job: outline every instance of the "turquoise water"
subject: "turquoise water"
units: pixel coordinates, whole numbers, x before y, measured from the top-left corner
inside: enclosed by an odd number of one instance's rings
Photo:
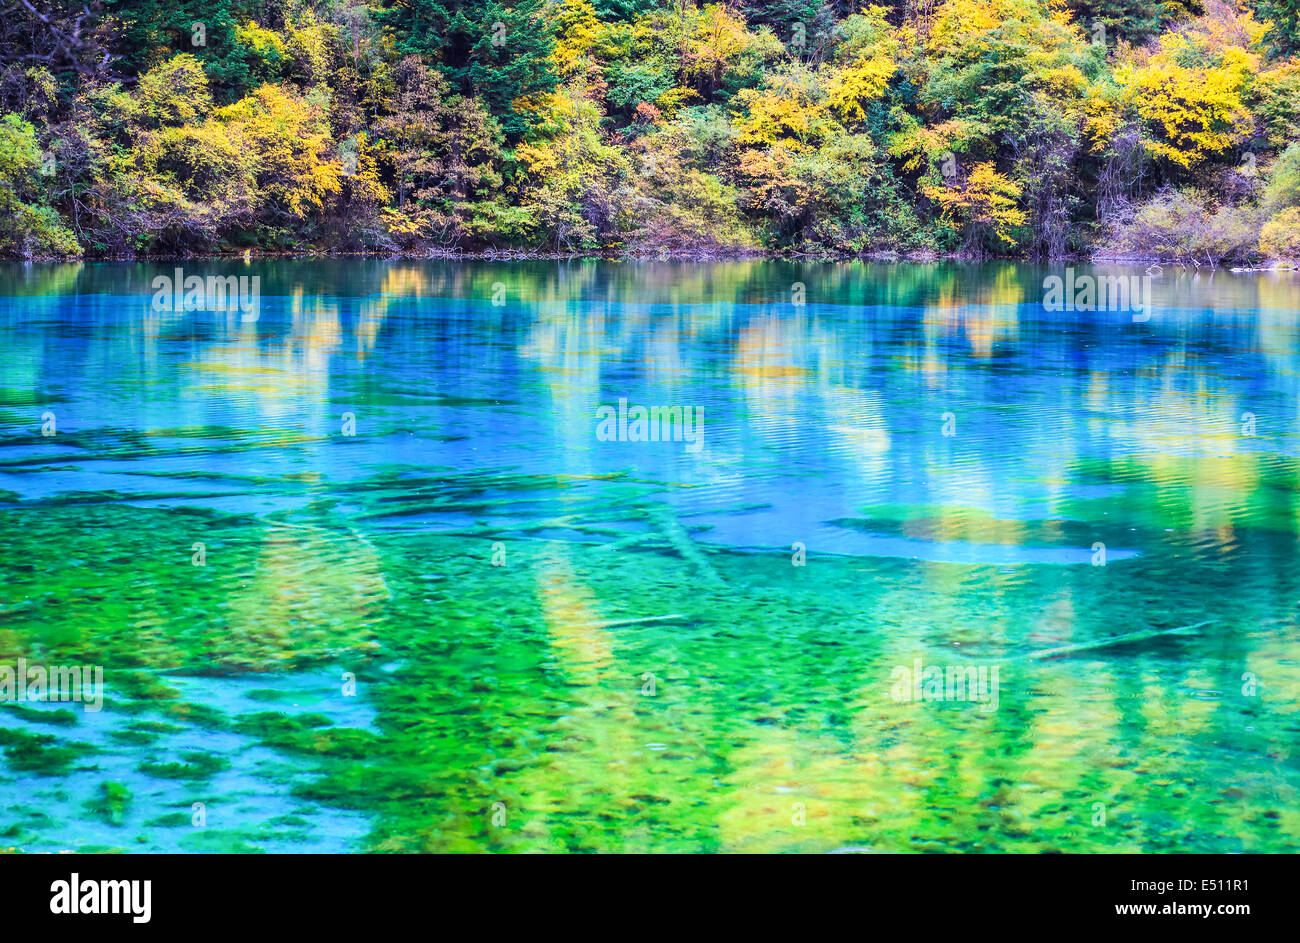
[[[11,266],[0,270],[0,664],[102,665],[104,709],[49,703],[0,705],[0,845],[22,850],[357,851],[1295,851],[1298,841],[1297,447],[1300,442],[1300,279],[1293,275],[1076,267],[1075,275],[1145,275],[1143,310],[1057,311],[1044,306],[1044,279],[1064,271],[1024,265],[328,261],[182,263],[183,274],[258,277],[256,318],[240,310],[158,310],[152,280],[175,265]],[[600,408],[683,408],[694,437],[644,442],[600,429]],[[917,658],[925,665],[997,673],[996,690],[910,684]]]

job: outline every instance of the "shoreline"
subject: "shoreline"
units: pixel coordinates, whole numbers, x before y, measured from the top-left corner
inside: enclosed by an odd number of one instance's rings
[[[953,252],[917,251],[881,251],[857,253],[799,253],[762,250],[633,252],[560,252],[519,249],[396,251],[362,250],[252,250],[145,254],[16,257],[0,255],[0,264],[143,263],[210,261],[377,259],[400,261],[498,261],[502,262],[575,261],[627,262],[634,263],[675,262],[715,263],[747,261],[844,263],[851,262],[930,264],[941,262],[980,264],[1007,262],[1048,267],[1066,265],[1130,265],[1163,266],[1212,271],[1224,270],[1236,273],[1300,273],[1300,261],[1276,260],[1250,265],[1218,265],[1179,258],[1114,254],[1072,255],[1054,259],[1034,259],[1024,256],[983,256]]]

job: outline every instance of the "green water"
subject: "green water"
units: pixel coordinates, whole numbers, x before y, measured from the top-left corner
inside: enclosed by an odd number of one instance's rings
[[[1158,272],[1148,313],[1045,311],[1042,269],[1018,266],[335,262],[186,263],[187,271],[259,275],[260,314],[155,311],[150,280],[172,266],[26,266],[0,270],[0,664],[102,665],[104,703],[0,703],[0,846],[26,851],[480,851],[1285,852],[1300,846],[1300,629],[1300,474],[1300,282],[1293,276]],[[595,411],[618,402],[699,407],[702,444],[601,440]],[[896,674],[922,664],[998,671],[996,699],[900,699]]]

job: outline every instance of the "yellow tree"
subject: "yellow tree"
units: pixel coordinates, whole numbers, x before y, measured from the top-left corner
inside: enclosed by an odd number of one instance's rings
[[[220,110],[216,115],[248,149],[255,168],[258,188],[274,209],[298,217],[323,208],[323,200],[341,190],[341,165],[329,158],[330,134],[323,108],[299,96],[289,87],[268,84],[236,103]]]
[[[840,26],[844,38],[836,50],[836,62],[828,68],[826,86],[827,102],[832,112],[844,122],[860,122],[865,120],[864,103],[879,100],[885,95],[890,80],[898,68],[896,60],[899,50],[899,42],[886,17],[887,11],[881,6],[872,6],[847,18]]]
[[[1207,17],[1182,32],[1165,35],[1158,50],[1146,59],[1122,63],[1114,73],[1125,102],[1155,134],[1145,142],[1148,152],[1187,170],[1245,140],[1254,129],[1254,120],[1243,99],[1259,66],[1259,56],[1252,51],[1264,29],[1252,21],[1233,24],[1240,28],[1225,32]]]
[[[767,28],[751,32],[742,16],[734,13],[723,4],[708,4],[698,12],[692,35],[684,36],[680,53],[680,74],[701,96],[708,98],[726,85],[728,75],[734,72],[760,68],[762,64],[775,61],[782,51],[781,45]]]
[[[939,204],[943,219],[963,234],[963,249],[980,252],[991,237],[1008,246],[1016,244],[1010,231],[1025,224],[1026,214],[1016,206],[1023,188],[999,173],[990,161],[974,165],[966,180],[954,188],[926,185],[922,188],[927,197]]]
[[[1253,125],[1251,115],[1240,100],[1245,80],[1245,70],[1237,67],[1218,69],[1186,68],[1170,61],[1156,59],[1144,68],[1121,68],[1117,75],[1137,113],[1158,136],[1145,142],[1148,151],[1184,168],[1190,168],[1238,143],[1248,135]]]
[[[590,0],[556,0],[548,8],[548,17],[555,31],[555,47],[551,57],[559,74],[567,78],[583,70],[584,62],[590,63],[592,48],[596,41],[601,26]]]

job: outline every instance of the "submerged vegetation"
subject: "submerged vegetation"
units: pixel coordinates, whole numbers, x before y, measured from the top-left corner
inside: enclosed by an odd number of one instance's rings
[[[879,851],[1294,851],[1300,830],[1290,749],[1275,734],[1294,714],[1286,632],[1269,620],[1297,586],[1284,566],[1259,577],[1269,588],[1247,609],[1221,589],[1242,576],[1199,564],[1194,577],[1212,588],[1143,608],[1146,631],[1112,642],[1155,580],[1186,578],[1186,543],[1169,544],[1138,565],[1005,567],[827,555],[795,581],[786,555],[710,549],[711,583],[668,541],[612,554],[605,543],[529,538],[530,527],[501,525],[480,540],[410,528],[357,536],[343,518],[308,510],[304,531],[250,518],[106,504],[92,509],[35,501],[0,511],[9,541],[0,567],[13,592],[36,605],[4,619],[3,654],[105,664],[109,694],[102,729],[79,711],[74,725],[0,728],[2,784],[23,783],[6,798],[0,844],[23,849],[280,851],[331,838],[344,811],[368,817],[346,847],[372,851],[776,851],[868,846]],[[1006,661],[1002,702],[993,716],[958,705],[903,711],[888,696],[890,668],[921,654],[929,663]],[[447,477],[448,493],[493,492],[573,510],[567,483],[496,473]],[[613,480],[580,516],[593,524],[638,507],[671,516],[662,498]],[[1075,543],[1055,522],[1010,522],[974,516],[988,539],[1027,527],[1045,545]],[[1235,539],[1266,559],[1286,556],[1292,534],[1242,528]],[[182,548],[199,532],[217,549],[202,570],[156,553],[159,542]],[[310,622],[326,633],[293,637],[291,659],[269,658],[260,636]],[[339,545],[326,571],[345,588],[334,598],[318,598],[318,538]],[[1275,688],[1265,702],[1236,694],[1242,664],[1265,672]],[[381,598],[348,580],[376,560],[387,583]],[[408,478],[385,475],[361,484],[374,505]],[[1152,547],[1163,538],[1158,512],[1125,537]],[[335,716],[342,704],[373,704],[368,725]],[[887,532],[897,508],[879,508],[857,525]],[[1121,505],[1136,509],[1151,498],[1149,484],[1130,487]],[[1166,631],[1210,616],[1203,640]],[[487,565],[495,535],[509,540],[506,565]],[[307,675],[323,679],[312,700],[287,681]],[[944,516],[911,519],[911,530],[952,526]],[[67,568],[66,546],[99,566]],[[1114,809],[1109,827],[1096,827],[1095,802]],[[1110,640],[1060,650],[1065,637]],[[987,639],[970,615],[1002,632]],[[1093,470],[1122,482],[1125,470]],[[337,679],[355,676],[357,697]]]
[[[1158,318],[1081,318],[1042,307],[1040,266],[738,260],[722,264],[254,259],[248,265],[276,300],[255,323],[148,307],[153,264],[8,266],[0,395],[0,663],[103,666],[102,709],[40,701],[0,704],[0,848],[22,851],[721,851],[1294,852],[1300,848],[1298,472],[1294,454],[1298,286],[1292,277],[1168,272],[1156,279]],[[595,410],[614,393],[642,403],[696,402],[708,422],[705,448],[599,440]],[[923,664],[998,671],[997,706],[893,698],[894,672]],[[806,306],[778,301],[796,280],[808,286]],[[939,417],[952,408],[960,435],[944,435]],[[59,416],[57,435],[39,433],[45,410]],[[500,283],[511,303],[486,301]]]
[[[407,252],[498,250],[615,254],[958,252],[1056,258],[1090,252],[1214,263],[1300,258],[1300,65],[1296,0],[936,0],[859,7],[834,0],[710,3],[675,0],[323,0],[69,3],[41,0],[7,9],[0,31],[0,253],[16,258],[258,251]]]

